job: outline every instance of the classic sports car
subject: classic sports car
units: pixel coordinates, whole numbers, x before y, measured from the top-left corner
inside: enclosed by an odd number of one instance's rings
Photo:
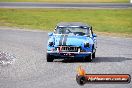
[[[48,43],[47,46],[47,62],[53,62],[54,59],[61,59],[76,58],[83,59],[85,61],[91,62],[94,57],[95,59],[95,54],[97,46],[96,39],[96,34],[93,34],[92,27],[89,25],[79,22],[60,22],[62,23],[58,23],[54,31],[54,33],[48,33],[49,37]]]

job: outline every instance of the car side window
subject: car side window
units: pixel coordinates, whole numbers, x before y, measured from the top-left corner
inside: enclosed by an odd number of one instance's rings
[[[62,34],[63,30],[61,28],[57,27],[56,28],[55,33],[60,34]]]

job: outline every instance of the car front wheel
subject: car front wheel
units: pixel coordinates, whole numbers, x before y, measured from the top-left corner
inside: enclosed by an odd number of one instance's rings
[[[92,55],[92,58],[95,58],[95,51]]]
[[[47,54],[47,62],[53,62],[54,59],[53,56],[52,56],[49,54]]]
[[[92,50],[92,58],[95,58],[95,56],[96,48],[95,50],[93,45]]]
[[[87,62],[91,62],[92,60],[92,55],[90,53],[90,55],[85,57],[85,61]]]

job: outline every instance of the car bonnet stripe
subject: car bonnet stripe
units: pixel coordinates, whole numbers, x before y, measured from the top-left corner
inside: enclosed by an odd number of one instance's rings
[[[59,45],[62,45],[62,42],[64,35],[61,35],[59,42]]]

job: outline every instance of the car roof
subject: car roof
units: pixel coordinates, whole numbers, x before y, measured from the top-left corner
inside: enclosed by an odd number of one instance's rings
[[[86,27],[91,27],[91,26],[81,22],[61,22],[56,25],[60,27],[61,26],[62,27],[73,26]]]

